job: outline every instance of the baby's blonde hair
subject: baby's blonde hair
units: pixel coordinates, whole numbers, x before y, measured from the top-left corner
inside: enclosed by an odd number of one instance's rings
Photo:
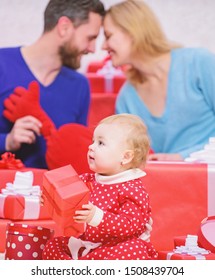
[[[99,124],[119,124],[120,128],[123,128],[125,135],[126,140],[129,147],[129,149],[133,150],[134,154],[134,157],[131,164],[131,168],[137,168],[146,163],[146,159],[149,151],[150,145],[149,137],[148,136],[147,132],[147,128],[143,121],[137,116],[132,114],[128,114],[124,113],[125,114],[118,114],[107,117],[100,121]]]

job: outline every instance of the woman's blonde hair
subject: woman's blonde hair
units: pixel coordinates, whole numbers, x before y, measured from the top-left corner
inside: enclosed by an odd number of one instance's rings
[[[113,22],[126,33],[132,38],[132,55],[133,55],[140,59],[143,59],[147,57],[156,57],[163,54],[170,52],[171,49],[179,47],[180,46],[169,42],[166,37],[163,31],[157,18],[153,12],[143,1],[139,0],[128,0],[121,3],[114,5],[106,12],[106,16],[110,16]],[[128,76],[131,80],[135,80],[140,81],[140,73],[136,70],[132,68],[128,70]]]
[[[149,138],[147,132],[147,128],[143,121],[138,116],[130,114],[118,114],[107,117],[100,121],[99,124],[113,124],[111,123],[119,124],[120,128],[123,128],[124,133],[125,131],[125,136],[129,149],[133,150],[134,154],[133,160],[132,160],[131,164],[131,168],[136,168],[140,167],[145,164],[148,153],[149,152],[150,144]]]

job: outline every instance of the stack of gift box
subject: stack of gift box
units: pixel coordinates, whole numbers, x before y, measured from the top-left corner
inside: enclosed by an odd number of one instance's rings
[[[108,58],[102,61],[98,62],[91,62],[89,66],[86,75],[87,79],[88,77],[91,93],[91,105],[89,113],[88,123],[90,127],[95,127],[100,120],[115,113],[115,103],[117,95],[125,81],[125,77],[124,73],[121,69],[113,67],[111,60]]]
[[[41,206],[40,201],[40,196],[42,189],[42,181],[44,172],[48,170],[42,169],[31,169],[22,167],[24,168],[17,169],[0,169],[0,253],[4,253],[6,248],[6,233],[8,225],[12,223],[21,224],[25,223],[27,225],[34,226],[39,227],[37,226],[53,229],[56,235],[61,235],[61,229],[59,229],[49,213],[45,202],[44,206]]]
[[[214,249],[215,243],[214,236],[214,225],[215,207],[214,203],[215,191],[214,183],[215,181],[215,170],[214,166],[203,163],[148,162],[145,167],[147,175],[143,178],[143,182],[150,196],[152,209],[153,227],[150,239],[159,253],[159,258],[164,259],[168,258],[195,259],[195,254],[200,258],[204,259],[214,258]],[[23,174],[17,173],[17,170],[0,170],[2,191],[0,204],[1,214],[0,227],[1,231],[0,246],[1,252],[5,250],[6,228],[13,218],[14,223],[45,227],[45,228],[54,229],[56,235],[72,235],[78,237],[84,230],[84,225],[74,223],[73,217],[75,210],[81,208],[82,204],[86,204],[89,199],[89,192],[88,188],[80,179],[76,172],[70,164],[53,170],[31,170],[35,176],[32,184],[32,175],[27,173],[27,184],[23,188]],[[185,238],[178,237],[188,235],[198,235],[198,246],[207,251],[198,251],[190,255],[189,252],[184,252],[184,248],[177,248],[177,246],[185,246]],[[38,184],[43,194],[42,198],[44,205],[37,208],[40,197],[38,190]],[[25,173],[30,171],[24,169],[19,171]],[[31,214],[31,203],[35,210]],[[20,179],[22,182],[22,187],[20,187]],[[203,218],[208,217],[205,222]]]
[[[84,230],[84,224],[79,224],[74,222],[73,217],[75,210],[81,209],[82,204],[88,203],[89,199],[89,190],[80,178],[71,165],[68,165],[63,167],[48,171],[46,170],[40,170],[41,180],[41,188],[38,186],[33,186],[33,171],[23,171],[7,170],[10,173],[14,173],[15,178],[13,183],[6,183],[6,187],[1,189],[0,200],[0,213],[1,221],[0,226],[4,226],[1,232],[4,236],[1,240],[3,244],[1,245],[6,252],[6,259],[23,259],[27,257],[34,259],[42,258],[41,246],[44,247],[45,243],[41,243],[45,236],[46,241],[54,235],[66,235],[79,236]],[[28,251],[20,251],[20,247],[26,246],[30,246]],[[51,219],[49,224],[49,220],[42,220],[45,218]],[[37,244],[34,243],[37,239]],[[7,172],[5,170],[0,172]]]

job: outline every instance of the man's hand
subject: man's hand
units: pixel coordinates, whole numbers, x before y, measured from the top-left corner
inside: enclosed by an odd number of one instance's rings
[[[40,135],[40,129],[42,125],[40,121],[34,117],[32,116],[26,116],[19,119],[15,122],[13,127],[10,133],[9,132],[6,138],[6,142],[5,147],[6,151],[12,151],[10,152],[16,151],[21,148],[22,143],[30,144],[34,143],[36,139],[36,135]]]

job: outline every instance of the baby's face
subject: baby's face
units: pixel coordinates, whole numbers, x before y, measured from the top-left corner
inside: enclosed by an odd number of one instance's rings
[[[126,132],[118,125],[114,123],[109,124],[101,124],[96,128],[94,132],[93,143],[89,146],[88,157],[88,161],[90,169],[95,172],[100,174],[107,175],[113,175],[121,171],[121,163],[125,152],[128,148],[126,142]]]

